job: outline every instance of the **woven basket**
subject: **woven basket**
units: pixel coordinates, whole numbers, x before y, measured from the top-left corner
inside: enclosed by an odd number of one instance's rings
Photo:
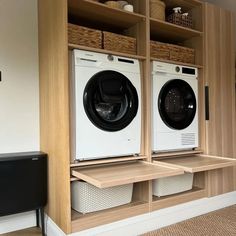
[[[81,26],[68,23],[68,39],[69,43],[81,45],[96,48],[102,48],[102,32],[99,30],[97,30]]]
[[[153,195],[158,196],[158,197],[170,195],[186,191],[191,190],[193,185],[193,176],[195,176],[191,173],[186,173],[186,174],[175,176],[166,177],[159,179],[157,179],[153,181]]]
[[[170,58],[170,52],[168,44],[163,43],[155,41],[151,41],[150,44],[151,57],[157,58],[160,59],[165,59],[169,60]]]
[[[135,54],[137,53],[136,44],[136,39],[131,37],[121,35],[104,31],[103,34],[103,48],[107,50],[110,50],[118,52],[126,53],[131,54]]]
[[[104,3],[108,6],[112,8],[119,9],[120,7],[118,6],[120,6],[118,2],[114,1],[107,1]]]
[[[150,0],[150,16],[153,18],[165,21],[165,3],[159,0]]]
[[[167,21],[174,24],[179,25],[184,27],[193,28],[193,24],[192,17],[191,15],[185,16],[181,15],[183,14],[178,13],[174,13],[172,14],[167,17]]]
[[[132,199],[133,185],[134,184],[130,184],[100,189],[92,185],[85,182],[79,181],[74,181],[72,184],[72,193],[71,197],[72,203],[72,208],[77,211],[84,214],[87,213],[94,212],[111,208],[130,203]]]
[[[151,41],[150,46],[151,53],[151,57],[153,57],[159,59],[170,60],[179,62],[188,63],[194,64],[195,54],[195,50],[190,48],[180,46],[171,44],[163,43],[155,41]]]
[[[194,64],[195,53],[194,52],[195,50],[193,49],[180,46],[176,45],[170,45],[170,60],[177,61],[185,63],[189,63]]]

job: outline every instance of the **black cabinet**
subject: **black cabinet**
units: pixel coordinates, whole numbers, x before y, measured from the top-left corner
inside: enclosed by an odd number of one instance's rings
[[[40,152],[28,152],[26,153],[20,153],[0,154],[0,186],[1,190],[0,199],[0,216],[3,216],[27,211],[36,210],[37,218],[37,226],[39,226],[39,213],[41,213],[41,219],[43,234],[44,232],[44,214],[43,209],[47,202],[47,154]]]

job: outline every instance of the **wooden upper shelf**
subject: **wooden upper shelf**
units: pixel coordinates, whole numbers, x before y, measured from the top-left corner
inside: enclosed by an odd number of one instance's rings
[[[72,169],[72,175],[89,183],[99,188],[103,188],[122,185],[132,183],[145,181],[165,177],[170,176],[179,175],[184,173],[184,171],[178,168],[174,167],[164,167],[162,163],[156,164],[140,161],[136,161],[138,162],[133,162],[100,166],[95,166],[82,168]]]
[[[112,8],[104,4],[97,2],[89,0],[68,0],[68,8],[69,18],[72,18],[74,20],[78,20],[84,22],[86,21],[93,22],[93,24],[99,25],[99,23],[101,27],[106,26],[110,27],[114,27],[118,29],[126,29],[145,19],[145,16],[142,15],[137,13],[133,13],[117,9]]]
[[[177,6],[181,6],[184,11],[187,11],[193,9],[193,8],[201,6],[203,3],[201,1],[197,0],[165,0],[166,7],[169,8],[173,8]]]
[[[151,18],[150,20],[150,24],[151,38],[155,37],[154,38],[162,40],[173,40],[176,42],[182,42],[182,41],[190,39],[194,37],[202,36],[202,32],[197,30],[192,29],[180,26],[164,21]]]
[[[90,51],[101,53],[110,54],[119,56],[126,57],[134,59],[145,60],[146,58],[145,56],[129,54],[130,53],[123,53],[109,50],[94,48],[80,45],[72,44],[68,44],[68,47],[70,50],[77,49],[85,50]]]
[[[168,158],[164,160],[156,161],[154,161],[154,163],[166,165],[164,166],[169,167],[181,168],[186,172],[192,173],[210,170],[221,168],[223,168],[236,165],[236,159],[213,156],[199,154],[199,155],[186,156],[182,157]]]

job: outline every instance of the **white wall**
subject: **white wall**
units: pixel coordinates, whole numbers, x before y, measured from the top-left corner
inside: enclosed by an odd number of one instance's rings
[[[37,49],[38,45],[37,38],[37,0],[0,0],[0,71],[2,71],[2,82],[0,82],[0,153],[39,150],[39,97],[38,74],[38,53]],[[0,218],[0,234],[11,231],[35,225],[35,216],[33,212],[29,212]],[[130,220],[126,220],[119,223],[120,230],[126,231]],[[218,1],[226,5],[231,2],[229,8],[235,6],[235,0]],[[146,228],[140,224],[140,232]],[[158,220],[153,223],[156,229]],[[178,214],[177,221],[182,219]],[[198,210],[197,206],[193,209],[192,210]],[[220,203],[224,202],[225,196]],[[201,206],[206,205],[201,202]],[[235,202],[230,202],[230,204],[235,204]],[[214,206],[221,205],[215,203]],[[142,218],[143,222],[143,216],[137,216]],[[213,2],[219,2],[214,0]],[[133,230],[133,226],[130,228]]]
[[[38,62],[38,45],[37,6],[37,0],[0,0],[0,71],[2,71],[2,82],[0,82],[0,153],[28,151],[39,150],[39,95]],[[0,234],[3,233],[35,225],[35,214],[31,212],[10,216],[0,217]]]
[[[0,71],[2,71],[2,82],[0,82],[0,153],[28,151],[39,150],[39,102],[38,65],[37,14],[37,0],[0,0]]]

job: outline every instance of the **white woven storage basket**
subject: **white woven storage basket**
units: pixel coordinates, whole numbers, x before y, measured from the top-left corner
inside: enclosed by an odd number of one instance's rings
[[[76,181],[72,183],[72,208],[77,211],[84,214],[87,213],[103,210],[114,207],[130,203],[132,198],[133,184],[129,184],[125,185],[112,187],[101,189],[94,186],[85,182],[80,181]]]
[[[175,176],[168,177],[157,179],[153,181],[153,195],[160,197],[163,196],[174,194],[190,190],[191,188],[192,190],[193,182],[193,174],[191,173],[186,173],[186,174]]]

